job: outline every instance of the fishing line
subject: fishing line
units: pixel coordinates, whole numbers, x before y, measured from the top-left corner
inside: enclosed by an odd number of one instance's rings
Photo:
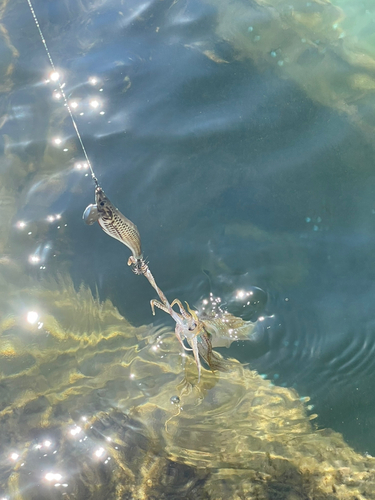
[[[58,77],[57,81],[61,95],[63,96],[64,103],[68,110],[73,126],[75,130],[83,152],[88,166],[90,170],[92,178],[94,182],[96,187],[99,187],[98,181],[95,175],[85,147],[80,133],[76,122],[64,91],[63,85],[61,83],[59,74],[55,66],[44,36],[34,9],[31,0],[27,0],[29,7],[37,28],[48,57],[51,66],[53,71]]]
[[[91,225],[97,221],[102,229],[110,236],[118,240],[127,246],[132,251],[132,255],[128,263],[136,274],[145,274],[148,267],[142,255],[140,235],[135,224],[125,217],[110,201],[99,184],[93,169],[76,122],[66,96],[64,89],[64,84],[61,84],[59,74],[57,71],[46,41],[41,28],[31,0],[27,0],[30,10],[46,52],[52,69],[56,76],[56,80],[65,105],[68,110],[71,120],[92,176],[95,186],[95,204],[91,204],[84,210],[83,217],[85,223]]]
[[[187,303],[187,312],[180,301],[176,298],[171,304],[156,283],[147,263],[143,258],[140,235],[135,224],[124,216],[110,201],[99,184],[95,175],[76,122],[64,91],[64,86],[61,82],[32,4],[31,0],[27,0],[30,10],[46,52],[53,71],[57,76],[56,80],[73,125],[91,173],[92,178],[95,184],[95,204],[90,204],[83,213],[83,220],[90,225],[98,222],[104,232],[127,246],[132,253],[127,263],[137,275],[144,275],[157,293],[160,301],[153,299],[150,304],[155,315],[155,306],[170,315],[176,323],[175,334],[184,350],[192,350],[198,370],[198,384],[201,376],[201,370],[200,355],[212,370],[219,369],[220,360],[212,349],[212,343],[211,338],[213,329],[216,332],[227,328],[227,336],[219,334],[222,338],[233,340],[233,332],[239,331],[241,327],[253,328],[253,323],[244,321],[229,314],[225,316],[224,323],[218,327],[216,323],[222,319],[214,317],[204,320],[200,320],[196,312],[190,309]],[[173,307],[177,303],[180,313],[176,312]],[[187,348],[184,344],[185,338],[191,348]]]

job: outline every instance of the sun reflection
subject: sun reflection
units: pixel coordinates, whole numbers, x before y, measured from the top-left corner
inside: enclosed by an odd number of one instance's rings
[[[55,71],[51,73],[49,77],[51,81],[55,82],[59,80],[60,76],[60,74],[56,71]]]
[[[82,429],[80,428],[82,427],[77,426],[75,427],[70,430],[70,434],[73,436],[74,436],[80,433]]]
[[[19,221],[16,223],[16,227],[20,229],[22,229],[26,227],[26,223],[23,221]]]
[[[95,109],[99,107],[100,106],[100,102],[98,100],[94,99],[90,101],[90,106],[94,108]]]
[[[80,170],[87,170],[88,168],[88,163],[86,162],[79,162],[74,165],[75,169]]]
[[[88,80],[91,85],[96,85],[98,83],[98,79],[95,77],[90,77],[89,80]]]
[[[14,452],[10,455],[10,458],[14,461],[18,459],[19,458],[19,454],[18,454]]]
[[[58,481],[62,479],[62,475],[58,473],[57,473],[50,472],[45,475],[45,479],[48,481]]]
[[[55,145],[60,145],[62,142],[61,138],[55,138],[54,137],[53,142]]]
[[[56,220],[60,220],[61,218],[61,214],[57,214],[53,215],[51,214],[47,216],[46,219],[49,222],[54,222]],[[49,246],[47,244],[45,248],[47,248],[48,250]]]
[[[40,261],[40,257],[38,257],[38,256],[34,254],[35,255],[31,255],[30,254],[29,259],[28,259],[31,264],[38,264]]]
[[[253,291],[247,292],[246,292],[243,290],[238,290],[236,293],[236,299],[242,299],[249,296],[253,295]]]
[[[94,453],[95,456],[99,458],[102,457],[105,452],[104,448],[101,447],[97,449]]]
[[[78,103],[75,101],[74,101],[70,103],[70,107],[74,109],[78,107]]]
[[[29,311],[26,316],[27,321],[31,324],[35,324],[38,320],[39,318],[39,314],[37,312],[33,311]]]

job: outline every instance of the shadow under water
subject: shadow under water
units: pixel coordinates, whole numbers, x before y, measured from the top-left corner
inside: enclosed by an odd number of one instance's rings
[[[201,381],[197,385],[197,371],[192,357],[186,357],[183,369],[180,347],[172,332],[152,327],[132,327],[109,301],[101,303],[83,286],[77,293],[68,277],[36,286],[26,285],[2,295],[0,327],[1,391],[0,425],[1,439],[0,471],[2,495],[19,500],[44,499],[231,499],[246,498],[269,499],[335,499],[375,498],[375,458],[358,454],[344,442],[341,435],[330,430],[316,430],[310,421],[317,415],[308,415],[305,398],[300,398],[294,390],[276,386],[232,359],[229,373],[203,371]],[[24,306],[25,316],[8,314],[19,309]],[[40,313],[26,313],[37,302]],[[1,277],[4,292],[6,277],[5,270]]]

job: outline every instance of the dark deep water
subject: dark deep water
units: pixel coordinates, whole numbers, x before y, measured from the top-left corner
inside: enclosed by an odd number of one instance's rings
[[[75,116],[97,177],[111,200],[139,227],[146,256],[160,287],[170,299],[177,297],[196,305],[212,291],[234,312],[242,307],[233,299],[238,289],[252,289],[260,303],[246,308],[246,319],[266,318],[255,340],[221,350],[262,373],[279,385],[296,388],[301,395],[310,397],[320,425],[341,432],[351,445],[362,452],[375,453],[375,437],[372,432],[375,403],[375,316],[374,309],[375,253],[374,150],[364,131],[337,109],[319,104],[291,79],[283,78],[272,66],[260,67],[249,58],[237,58],[235,49],[215,33],[217,8],[200,1],[112,2],[35,1],[35,9],[56,66],[64,72],[67,96],[79,103]],[[132,274],[127,266],[128,250],[95,226],[87,227],[81,219],[84,208],[93,201],[94,189],[90,179],[72,166],[83,157],[62,101],[51,97],[55,85],[42,83],[50,71],[46,55],[26,2],[17,1],[7,8],[3,21],[12,43],[19,53],[11,77],[14,86],[2,96],[2,112],[8,116],[2,128],[2,146],[7,152],[0,171],[17,187],[17,209],[13,221],[25,220],[36,228],[37,237],[22,236],[13,226],[10,235],[16,258],[25,260],[25,270],[36,277],[67,267],[77,286],[83,281],[98,290],[101,298],[110,298],[125,317],[138,326],[153,321],[148,301],[155,296],[147,281]],[[19,178],[14,159],[32,164],[27,178]],[[27,263],[27,256],[37,252],[45,268]],[[207,47],[225,62],[217,62],[203,53]],[[64,138],[60,146],[45,147],[56,136]],[[47,215],[60,213],[63,218],[46,224]],[[160,311],[156,321],[170,324]],[[99,80],[95,86],[86,82],[93,75]],[[99,108],[90,107],[89,100],[98,99]]]

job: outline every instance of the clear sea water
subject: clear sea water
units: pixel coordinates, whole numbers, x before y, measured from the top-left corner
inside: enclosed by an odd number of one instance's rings
[[[238,343],[220,351],[248,365],[278,385],[295,388],[301,396],[309,396],[319,429],[328,427],[342,433],[346,441],[361,453],[375,454],[374,414],[375,406],[375,171],[374,165],[375,7],[371,1],[296,2],[294,6],[281,2],[257,3],[193,0],[105,1],[35,0],[35,10],[56,67],[61,72],[69,102],[78,104],[73,111],[97,178],[114,204],[139,227],[145,254],[159,285],[170,300],[176,297],[194,306],[213,292],[231,311],[251,320],[266,317],[254,341]],[[94,187],[87,170],[76,166],[84,161],[72,124],[54,83],[47,81],[51,68],[26,1],[17,0],[2,6],[2,111],[0,176],[4,210],[1,258],[13,261],[37,283],[44,277],[68,272],[76,285],[87,284],[104,300],[108,298],[134,326],[149,324],[154,320],[148,302],[155,294],[143,278],[133,275],[127,265],[128,249],[103,233],[97,225],[90,227],[82,222],[82,212],[94,199]],[[263,43],[262,31],[273,22],[286,23],[285,38],[276,47]],[[253,290],[256,301],[248,306],[235,300],[238,290]],[[279,21],[263,17],[261,12],[282,12]],[[160,312],[156,322],[173,327],[172,321]],[[293,24],[288,24],[289,10],[293,7]],[[309,75],[317,75],[320,86]]]

